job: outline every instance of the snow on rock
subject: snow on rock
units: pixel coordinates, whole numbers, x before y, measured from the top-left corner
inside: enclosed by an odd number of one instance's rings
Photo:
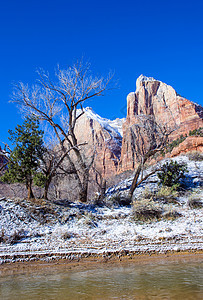
[[[77,138],[78,143],[87,143],[81,148],[86,158],[92,157],[92,154],[95,153],[95,157],[94,162],[97,169],[101,172],[104,177],[110,177],[116,174],[118,165],[120,158],[122,142],[122,126],[124,119],[109,120],[101,117],[95,113],[90,107],[84,108],[83,113],[80,109],[77,113],[81,115],[76,122],[75,131]]]
[[[120,119],[118,118],[114,119],[116,120],[111,120],[104,118],[103,118],[94,112],[91,107],[86,107],[85,109],[84,107],[85,114],[86,114],[88,118],[92,119],[98,122],[101,126],[112,134],[112,136],[116,136],[118,135],[122,137],[123,134],[122,129],[122,125],[125,120],[125,118]]]

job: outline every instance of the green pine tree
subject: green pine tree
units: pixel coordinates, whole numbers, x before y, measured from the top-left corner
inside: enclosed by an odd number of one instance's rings
[[[1,177],[1,181],[9,183],[14,183],[16,182],[25,184],[28,192],[28,199],[34,198],[32,187],[34,177],[38,174],[40,166],[40,162],[43,156],[45,149],[43,145],[43,131],[39,129],[39,121],[34,117],[27,117],[22,125],[17,125],[14,131],[9,130],[10,137],[9,138],[12,142],[15,147],[11,153],[9,159],[9,163],[7,172]]]

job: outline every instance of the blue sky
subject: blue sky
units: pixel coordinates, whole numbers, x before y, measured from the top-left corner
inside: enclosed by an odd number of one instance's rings
[[[53,71],[57,64],[64,68],[77,59],[82,57],[91,62],[93,73],[104,75],[112,69],[115,73],[115,77],[119,82],[119,89],[110,92],[105,96],[90,103],[94,110],[103,117],[112,118],[125,116],[126,97],[129,92],[134,91],[136,78],[141,74],[155,78],[173,86],[179,94],[193,101],[203,105],[203,20],[202,16],[203,8],[203,1],[174,0],[166,1],[156,0],[134,1],[127,0],[123,1],[107,0],[99,1],[85,0],[28,0],[8,0],[0,2],[0,102],[1,106],[0,113],[0,140],[7,141],[7,129],[13,129],[21,120],[20,115],[14,104],[8,103],[12,90],[12,84],[19,81],[32,84],[37,78],[36,69],[41,67],[49,71]]]

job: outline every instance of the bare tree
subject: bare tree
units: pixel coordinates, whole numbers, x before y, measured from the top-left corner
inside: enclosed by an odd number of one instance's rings
[[[55,177],[64,177],[71,174],[75,174],[75,169],[67,168],[67,165],[65,169],[63,162],[67,159],[66,158],[67,156],[73,148],[69,148],[68,150],[64,151],[61,149],[60,145],[56,145],[52,148],[46,148],[46,150],[42,159],[41,164],[41,168],[40,168],[44,176],[43,179],[43,184],[44,190],[43,197],[44,199],[48,199],[48,192],[50,185],[52,181]],[[85,144],[84,142],[83,144],[79,144],[78,146],[81,146]]]
[[[107,185],[106,180],[102,174],[102,173],[95,165],[95,163],[92,168],[93,172],[92,177],[93,175],[93,180],[92,180],[95,186],[95,183],[98,189],[98,199],[96,200],[101,201],[103,200],[105,196],[106,188]]]
[[[173,131],[177,129],[175,123],[173,122],[166,124],[157,121],[154,115],[149,115],[141,114],[137,116],[137,123],[131,126],[131,134],[134,140],[135,149],[133,149],[138,165],[135,172],[132,184],[130,188],[128,197],[132,199],[133,194],[136,188],[144,181],[149,177],[161,169],[156,164],[149,173],[145,174],[144,173],[145,164],[154,158],[159,153],[165,150],[168,144],[169,137]]]
[[[52,80],[49,74],[42,71],[39,72],[39,84],[35,85],[30,88],[22,83],[16,85],[12,100],[14,102],[21,107],[22,110],[26,115],[33,114],[43,121],[47,122],[53,129],[63,152],[78,183],[79,193],[79,200],[83,202],[87,202],[87,195],[89,176],[89,172],[92,165],[92,160],[89,161],[81,152],[82,145],[78,145],[77,137],[75,133],[75,126],[77,121],[84,112],[83,109],[83,104],[85,101],[102,95],[107,89],[112,76],[110,74],[107,79],[93,77],[90,72],[90,65],[79,62],[65,70],[62,70],[58,67],[55,74],[56,80]]]

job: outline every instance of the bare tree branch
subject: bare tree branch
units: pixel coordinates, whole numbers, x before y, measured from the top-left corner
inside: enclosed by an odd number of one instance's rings
[[[173,131],[177,129],[175,122],[173,127],[171,124],[164,124],[157,121],[154,115],[149,115],[141,114],[136,116],[136,122],[131,128],[131,134],[134,141],[134,147],[133,151],[136,156],[138,164],[134,176],[129,192],[129,197],[132,199],[133,194],[136,188],[144,181],[159,170],[158,168],[144,176],[143,175],[144,166],[146,163],[148,161],[155,157],[156,154],[164,150],[167,146],[169,137]]]
[[[80,145],[78,145],[77,137],[75,133],[75,128],[77,120],[84,114],[83,107],[83,103],[88,100],[104,94],[105,91],[109,89],[109,85],[112,79],[113,75],[110,74],[106,79],[102,78],[93,77],[90,72],[90,65],[80,61],[65,70],[63,70],[58,67],[55,74],[55,81],[51,79],[50,75],[42,70],[38,70],[39,80],[39,85],[32,86],[31,88],[21,83],[17,84],[11,101],[16,103],[21,108],[22,112],[28,115],[33,114],[43,121],[50,124],[61,146],[63,153],[62,157],[67,158],[71,170],[73,171],[78,182],[78,186],[80,190],[79,196],[79,200],[86,202],[87,200],[87,193],[90,169],[93,163],[93,159],[88,166],[86,157],[81,152]],[[80,112],[77,111],[80,107]]]

